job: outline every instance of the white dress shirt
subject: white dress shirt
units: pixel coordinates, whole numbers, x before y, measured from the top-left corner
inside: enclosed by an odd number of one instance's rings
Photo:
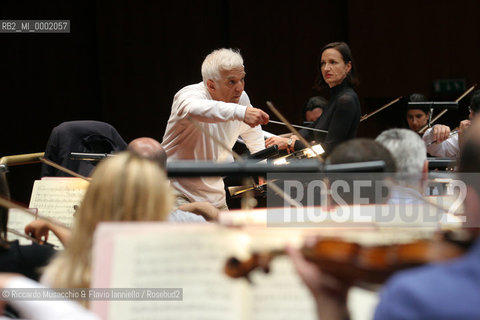
[[[167,162],[182,160],[229,162],[234,161],[231,152],[223,148],[210,137],[200,130],[187,119],[188,116],[198,121],[203,130],[223,142],[229,149],[233,148],[236,141],[239,136],[244,140],[250,152],[255,153],[265,148],[263,135],[260,125],[253,128],[243,122],[247,106],[251,107],[250,101],[246,92],[242,93],[238,104],[213,100],[203,82],[182,88],[175,96],[172,105],[171,113],[163,139],[162,145],[167,153]],[[175,189],[192,202],[201,201],[206,201],[218,208],[224,208],[226,204],[226,199],[222,177],[201,177],[199,178],[183,178],[171,179],[172,185]]]

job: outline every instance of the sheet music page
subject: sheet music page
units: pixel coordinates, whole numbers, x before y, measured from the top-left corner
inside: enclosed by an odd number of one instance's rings
[[[106,223],[99,227],[95,235],[93,276],[92,287],[103,288],[183,288],[183,301],[91,301],[91,309],[104,319],[132,318],[145,319],[267,319],[317,319],[315,305],[312,297],[297,274],[288,256],[278,257],[273,260],[269,274],[265,274],[260,270],[253,271],[250,275],[253,285],[242,279],[231,279],[224,275],[223,269],[227,258],[233,256],[243,261],[250,256],[250,252],[282,248],[288,243],[294,246],[301,246],[306,235],[318,233],[318,230],[307,230],[303,228],[279,228],[249,227],[242,229],[228,229],[213,225],[173,225],[166,223]],[[376,304],[375,295],[364,300],[362,295],[360,300],[355,296],[349,303],[355,305],[353,319],[365,319],[365,315],[370,315]],[[334,232],[348,231],[337,228]]]
[[[285,256],[275,258],[270,265],[270,270],[269,274],[261,274],[262,271],[256,271],[251,277],[254,284],[251,288],[252,292],[251,297],[251,319],[273,320],[292,319],[317,319],[316,311],[314,301],[312,296],[297,274],[289,258]]]
[[[95,251],[98,258],[94,268],[111,265],[111,273],[106,270],[95,270],[94,275],[110,276],[110,287],[121,288],[183,288],[183,301],[108,301],[107,319],[229,319],[236,320],[244,319],[245,309],[243,303],[247,288],[245,282],[227,277],[223,270],[228,257],[241,255],[249,238],[236,231],[219,228],[213,225],[179,226],[168,224],[162,224],[155,230],[137,229],[137,231],[119,231],[112,241],[111,263],[105,263],[98,260],[107,259],[105,250]],[[108,242],[104,235],[99,238]],[[93,302],[92,311],[97,307]],[[100,282],[101,287],[106,284]]]
[[[250,313],[249,319],[275,320],[290,319],[294,318],[299,319],[317,319],[314,301],[310,293],[297,274],[289,257],[285,256],[278,256],[270,263],[270,271],[267,275],[261,270],[255,270],[250,275],[253,285],[250,286],[251,292],[250,298],[248,302]],[[303,244],[305,236],[307,232],[304,228],[292,228],[285,227],[281,228],[247,228],[246,230],[251,238],[251,252],[267,252],[273,249],[284,249],[287,244],[299,247]]]
[[[297,319],[317,319],[316,306],[312,296],[296,272],[293,265],[287,256],[279,256],[272,261],[269,274],[265,274],[259,270],[252,272],[251,277],[252,282],[250,300],[250,319],[268,320]],[[247,229],[251,239],[251,245],[252,251],[263,251],[269,248],[284,248],[286,244],[299,247],[303,244],[306,236],[321,234],[325,236],[337,236],[342,233],[350,232],[348,228],[327,228],[323,229],[287,228],[268,228],[264,230],[251,228]],[[348,303],[351,320],[366,320],[372,319],[378,300],[378,292],[352,287],[349,292]],[[359,238],[375,236],[381,239],[386,236],[391,237],[389,232],[373,231],[362,228],[354,233]]]
[[[350,312],[350,316],[351,320],[370,320],[374,319],[374,313],[379,301],[380,291],[372,291],[356,287],[352,287],[349,291],[347,299],[347,305]]]
[[[8,221],[7,228],[12,229],[24,234],[24,229],[26,225],[35,220],[35,217],[19,209],[15,209],[11,208],[8,212]],[[32,241],[9,232],[7,235],[7,239],[10,241],[19,240],[19,243],[23,245],[31,245]],[[36,210],[32,209],[28,209],[34,214]]]
[[[80,178],[55,178],[35,180],[30,201],[29,208],[38,208],[38,214],[58,220],[70,228],[73,223],[75,210],[73,205],[79,205],[89,184],[88,182]],[[49,237],[49,242],[62,248],[62,244],[54,234],[50,232]]]
[[[317,313],[314,299],[306,287],[297,274],[289,258],[285,257],[278,257],[272,262],[270,272],[268,276],[252,275],[252,280],[255,284],[251,297],[253,306],[251,309],[251,319],[267,320],[308,319],[317,320]],[[368,291],[360,288],[352,287],[349,292],[347,302],[350,312],[350,316],[352,320],[371,320],[378,302],[378,292]]]

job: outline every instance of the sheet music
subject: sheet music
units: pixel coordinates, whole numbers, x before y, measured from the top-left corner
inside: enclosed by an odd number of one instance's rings
[[[266,320],[289,320],[293,318],[304,319],[317,319],[316,307],[313,297],[310,293],[297,274],[289,258],[285,257],[278,257],[271,263],[271,273],[267,276],[260,276],[257,274],[251,278],[255,284],[252,288],[252,298],[251,319]],[[378,301],[378,293],[354,287],[349,292],[347,302],[350,312],[350,318],[353,320],[368,320],[373,319],[373,315]]]
[[[253,283],[250,299],[251,307],[251,314],[249,319],[268,320],[277,320],[297,318],[300,319],[317,319],[316,311],[314,301],[312,296],[297,274],[289,258],[285,256],[276,258],[270,265],[270,273],[265,275],[258,271],[254,272],[251,276]]]
[[[299,319],[317,319],[314,301],[310,293],[297,274],[291,261],[287,256],[278,256],[271,262],[269,274],[265,274],[260,270],[253,271],[250,276],[253,283],[250,287],[251,293],[248,298],[247,303],[251,305],[247,309],[251,311],[248,319],[258,319],[273,320],[292,319],[292,316]],[[308,232],[303,228],[260,228],[251,227],[245,229],[251,238],[250,243],[250,252],[268,252],[269,250],[276,249],[282,250],[288,245],[299,247],[303,244],[305,236]]]
[[[79,205],[89,184],[87,181],[79,178],[53,178],[38,180],[34,182],[29,208],[38,208],[38,214],[58,220],[70,228],[73,223],[75,210],[73,205]],[[53,233],[49,234],[49,242],[62,248],[61,243]]]
[[[270,273],[265,275],[258,271],[251,274],[252,281],[255,285],[251,286],[250,305],[247,309],[252,310],[248,319],[285,320],[294,318],[303,319],[317,319],[316,307],[312,296],[297,274],[288,256],[274,258],[270,266]],[[293,246],[302,246],[306,236],[318,234],[319,230],[312,231],[301,228],[291,228],[287,230],[280,228],[272,228],[264,230],[249,228],[248,232],[251,237],[251,246],[253,251],[261,251],[267,248],[284,248],[287,243]],[[373,318],[374,311],[378,302],[378,293],[354,287],[349,291],[347,303],[351,312],[350,316],[352,320],[369,320]],[[321,234],[334,236],[347,230],[343,228],[321,229]],[[360,234],[364,233],[372,235],[373,233],[362,228]],[[378,230],[373,234],[379,234]]]
[[[203,228],[186,226],[187,232],[183,232],[176,226],[167,223],[167,228],[161,228],[154,232],[138,231],[138,234],[130,234],[120,233],[113,239],[111,282],[111,287],[164,288],[183,288],[183,301],[157,301],[109,302],[108,319],[130,318],[151,319],[242,319],[242,302],[245,291],[245,286],[243,282],[228,278],[222,271],[227,257],[236,255],[242,251],[242,234],[227,232],[212,232],[212,227]]]
[[[356,287],[352,287],[349,291],[347,299],[347,305],[350,312],[351,320],[369,320],[374,319],[374,313],[379,301],[379,296],[380,292],[376,291],[372,291]]]
[[[8,221],[7,228],[13,229],[23,234],[25,226],[31,222],[35,220],[35,217],[19,209],[15,209],[11,208],[8,212]],[[12,233],[7,233],[7,239],[10,241],[19,240],[19,243],[23,245],[28,245],[32,243],[32,241],[28,239],[19,236]],[[35,214],[36,210],[34,209],[29,209],[29,211]]]
[[[231,279],[225,275],[223,270],[227,258],[233,256],[243,259],[247,258],[252,242],[263,242],[262,237],[257,235],[253,236],[245,232],[216,226],[175,226],[165,224],[154,231],[139,227],[136,232],[130,232],[126,229],[118,229],[110,235],[103,233],[100,228],[94,240],[101,239],[102,245],[95,242],[94,257],[94,287],[183,288],[183,301],[155,301],[111,302],[95,301],[91,302],[92,310],[106,319],[131,318],[154,319],[286,319],[294,316],[303,319],[315,319],[316,315],[312,299],[287,258],[281,258],[272,265],[275,271],[267,276],[259,271],[252,275],[255,283],[252,287],[243,279]],[[282,230],[274,237],[270,238],[270,233],[263,238],[277,243],[286,230]],[[98,313],[103,307],[108,304],[103,313]],[[284,236],[282,241],[286,242],[288,238]]]

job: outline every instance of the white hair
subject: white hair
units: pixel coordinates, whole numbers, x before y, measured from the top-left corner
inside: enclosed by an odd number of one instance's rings
[[[206,84],[208,80],[212,80],[217,81],[221,78],[220,72],[224,70],[228,71],[237,68],[243,68],[243,59],[239,51],[237,50],[222,48],[223,49],[218,49],[210,53],[204,60],[202,64],[201,70],[203,81]]]
[[[411,130],[405,129],[390,129],[381,133],[375,140],[380,143],[390,151],[393,156],[397,167],[397,171],[400,175],[409,177],[416,180],[421,178],[425,162],[427,160],[426,155],[426,149],[425,144],[418,134]]]

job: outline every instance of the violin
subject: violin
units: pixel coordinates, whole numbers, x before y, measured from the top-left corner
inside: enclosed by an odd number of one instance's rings
[[[341,280],[352,285],[359,284],[382,284],[396,271],[428,263],[444,261],[461,256],[467,250],[470,240],[453,240],[451,233],[438,234],[432,239],[423,239],[408,243],[388,245],[375,245],[367,246],[333,237],[319,238],[312,246],[300,248],[306,260],[314,263],[324,272],[328,273]],[[269,262],[276,256],[285,254],[285,250],[275,250],[267,253],[254,253],[247,261],[240,261],[234,257],[228,259],[224,269],[225,273],[232,278],[245,278],[250,281],[248,277],[250,272],[258,268],[262,268],[264,272],[269,273]]]

